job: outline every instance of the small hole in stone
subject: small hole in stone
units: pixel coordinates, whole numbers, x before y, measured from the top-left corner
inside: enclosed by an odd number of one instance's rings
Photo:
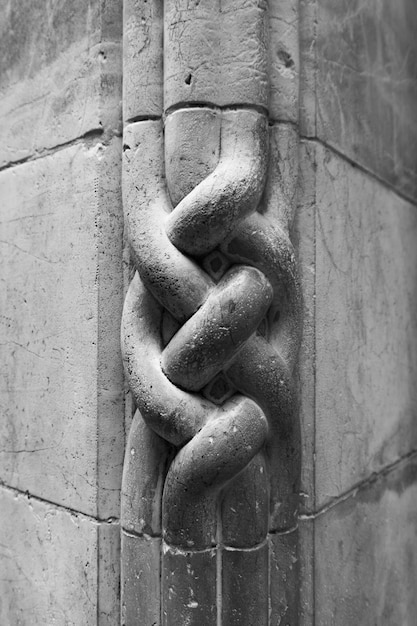
[[[191,74],[187,74],[189,75],[185,78],[185,83],[188,85],[190,85],[192,79],[192,75]]]
[[[280,60],[285,66],[287,68],[291,68],[294,66],[294,62],[290,55],[287,51],[282,49],[278,49],[277,55]]]

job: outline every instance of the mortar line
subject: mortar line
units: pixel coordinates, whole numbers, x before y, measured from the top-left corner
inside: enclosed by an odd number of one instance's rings
[[[121,531],[125,535],[131,538],[151,540],[154,539],[161,539],[162,541],[162,535],[160,534],[152,534],[144,532],[138,532],[134,530],[125,528],[121,522],[120,527],[121,527]]]
[[[412,205],[417,208],[417,199],[414,199],[395,187],[390,183],[382,178],[377,174],[363,165],[357,162],[333,146],[330,145],[323,140],[317,137],[300,135],[300,140],[307,141],[321,145],[358,170],[380,184],[393,193],[402,200]]]
[[[26,157],[8,162],[0,167],[0,173],[31,162],[37,161],[46,157],[51,156],[61,151],[71,147],[84,144],[89,146],[93,146],[100,142],[104,145],[108,145],[111,139],[115,137],[121,137],[120,133],[112,131],[106,132],[104,128],[98,127],[88,131],[82,135],[57,145],[51,148],[43,148]]]
[[[0,482],[0,488],[16,496],[23,496],[28,502],[31,500],[46,505],[50,505],[59,510],[80,518],[95,522],[97,524],[119,525],[119,518],[112,516],[106,519],[97,517],[72,508],[35,495],[26,490],[24,491],[18,488],[10,486],[3,482]]]
[[[171,106],[164,110],[163,117],[165,118],[179,110],[190,109],[190,110],[197,109],[208,109],[219,112],[238,111],[240,110],[245,111],[252,111],[257,112],[266,117],[269,117],[268,109],[264,106],[250,103],[231,103],[224,105],[217,105],[208,101],[198,101],[194,102],[182,101]]]
[[[303,514],[299,516],[299,520],[314,520],[331,510],[339,504],[344,502],[350,498],[355,497],[357,493],[378,482],[391,473],[401,465],[415,458],[417,459],[417,449],[415,449],[386,466],[376,472],[374,472],[366,478],[356,484],[321,507],[316,512]]]
[[[313,395],[312,399],[313,409],[313,457],[312,462],[313,472],[313,505],[316,509],[316,480],[317,476],[316,467],[316,442],[317,438],[316,427],[317,421],[316,417],[317,403],[317,333],[316,331],[317,315],[317,237],[317,153],[315,149],[314,154],[314,196],[313,200],[314,204],[313,209],[313,248],[314,270],[313,297],[313,339],[312,337],[313,345]],[[316,613],[316,547],[315,524],[313,524],[311,536],[312,545],[311,549],[312,563],[311,567],[312,585],[312,594],[311,598],[312,606],[312,616],[313,626],[315,626],[316,621],[315,617]],[[316,114],[316,103],[315,105],[315,116]],[[316,119],[315,121],[315,129],[316,127]]]

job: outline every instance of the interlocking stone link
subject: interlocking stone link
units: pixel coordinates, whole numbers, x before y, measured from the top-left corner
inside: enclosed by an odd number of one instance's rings
[[[269,533],[294,528],[298,502],[300,442],[293,377],[300,337],[300,296],[294,252],[288,233],[293,211],[278,165],[287,137],[267,122],[267,4],[256,0],[237,2],[164,0],[164,119],[131,120],[124,129],[123,197],[127,234],[135,275],[128,288],[122,320],[122,349],[127,380],[137,409],[129,435],[123,478],[122,519],[125,546],[141,536],[143,549],[153,555],[161,548],[161,623],[157,605],[147,601],[140,623],[240,626],[267,626],[269,618]],[[147,475],[153,487],[151,502],[139,495]],[[133,626],[135,612],[129,608],[125,626]],[[208,45],[207,59],[198,47]]]

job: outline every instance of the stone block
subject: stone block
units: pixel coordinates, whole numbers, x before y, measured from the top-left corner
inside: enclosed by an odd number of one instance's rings
[[[303,160],[316,170],[315,288],[316,356],[316,378],[315,401],[316,416],[315,445],[316,464],[315,469],[316,509],[324,505],[370,475],[391,464],[417,447],[417,423],[415,419],[417,360],[417,213],[413,206],[330,151],[319,146],[304,152]]]
[[[124,120],[132,120],[161,115],[163,108],[163,56],[162,49],[163,13],[162,0],[153,0],[145,3],[138,0],[127,0],[124,4],[124,65],[123,98]],[[278,3],[270,1],[268,5],[269,53],[269,108],[272,119],[297,122],[298,116],[298,87],[299,69],[297,4],[292,0]],[[234,22],[240,18],[230,13],[230,6],[223,8],[227,18],[223,18],[225,33],[221,33],[228,41],[222,42],[229,50],[237,49],[236,37],[242,29],[240,22],[238,26]],[[198,101],[191,87],[192,79],[192,68],[182,68],[181,80],[177,81],[178,101],[186,102],[188,97]],[[234,104],[233,96],[230,92],[232,84],[224,80],[223,88],[224,94],[220,96],[221,104]],[[210,27],[209,13],[203,30],[212,38],[218,38],[220,31]],[[233,84],[239,102],[243,102],[244,98],[240,91],[236,79]],[[180,22],[188,31],[191,27],[188,19]],[[216,100],[216,96],[204,93],[206,101]],[[213,56],[213,48],[209,47],[206,57]],[[206,67],[199,67],[197,73],[208,72]],[[201,36],[198,40],[201,52],[202,40]],[[222,65],[226,65],[225,59],[220,59]],[[204,89],[209,93],[210,87],[206,85]],[[230,71],[225,67],[220,73]],[[205,76],[198,79],[203,83]],[[201,25],[192,26],[201,29]],[[210,90],[214,93],[214,84]],[[206,38],[205,45],[209,46]],[[212,69],[208,73],[211,77]],[[216,90],[220,87],[215,85]]]
[[[167,626],[171,624],[185,624],[195,626],[202,624],[206,626],[217,626],[217,613],[216,609],[217,589],[216,583],[217,573],[217,557],[215,549],[196,552],[186,552],[163,543],[162,578],[162,590],[163,598],[162,625]]]
[[[119,610],[119,530],[117,525],[101,524],[91,519],[15,493],[0,487],[0,507],[3,515],[0,530],[1,555],[0,602],[0,623],[23,626],[43,626],[47,624],[65,624],[69,626],[108,626],[117,623]],[[101,586],[97,588],[98,579]]]
[[[265,582],[267,578],[269,553],[268,544],[264,544],[258,547],[250,550],[226,549],[222,550],[222,623],[231,626],[244,626],[248,624],[255,624],[259,626],[267,626],[269,622],[269,605],[268,588]]]
[[[344,0],[336,3],[331,0],[317,0],[315,58],[315,100],[317,127],[317,136],[369,170],[411,199],[417,200],[417,121],[415,113],[417,105],[417,8],[415,0],[398,0],[394,3],[389,0]]]
[[[288,533],[281,534],[277,533],[270,536],[270,589],[271,613],[270,626],[278,626],[282,624],[298,624],[299,602],[299,577],[298,528]]]
[[[315,522],[315,620],[322,626],[349,626],[353,624],[370,624],[413,626],[416,622],[417,608],[417,558],[416,554],[417,532],[417,462],[415,455],[412,459],[406,460],[389,473],[380,475],[377,480],[368,484],[318,517]]]
[[[122,531],[122,597],[121,626],[160,626],[161,601],[160,597],[161,555],[161,539],[149,537],[129,535]]]
[[[311,626],[314,622],[314,519],[300,519],[298,523],[298,559],[299,577],[298,581],[299,589],[299,611],[298,620],[293,623],[298,626]],[[278,599],[282,596],[278,592]],[[277,607],[280,608],[279,602]],[[272,614],[274,616],[274,608]],[[270,626],[274,626],[272,622]]]
[[[185,0],[176,1],[168,0],[164,5],[164,110],[181,103],[210,103],[219,106],[238,104],[247,104],[268,107],[268,90],[267,45],[268,39],[266,3],[249,0],[237,8],[234,0],[229,0],[191,3]]]
[[[144,2],[140,0],[124,0],[123,5],[124,18],[123,23],[123,117],[125,121],[162,115],[163,105],[163,0],[151,0]]]
[[[98,605],[97,618],[97,626],[114,626],[114,624],[119,624],[120,616],[120,600],[121,574],[120,570],[121,556],[121,543],[120,539],[121,529],[118,523],[108,523],[104,522],[98,524],[97,550],[98,558],[98,577],[94,587],[97,591],[97,601]]]
[[[40,0],[7,3],[0,27],[0,81],[1,87],[0,110],[0,166],[29,157],[37,152],[63,144],[92,131],[111,133],[120,132],[121,109],[121,4],[103,0],[93,0],[87,4],[71,0],[63,6],[45,3]]]
[[[299,62],[298,10],[298,2],[294,0],[287,0],[279,2],[268,0],[269,40],[268,46],[269,56],[269,110],[270,116],[273,120],[298,122]]]
[[[316,31],[317,25],[316,14],[317,8],[316,1],[306,0],[299,0],[299,9],[298,13],[299,21],[299,52],[300,56],[299,91],[299,120],[300,134],[305,137],[315,137],[316,133]]]
[[[0,249],[3,289],[0,296],[1,310],[1,426],[0,475],[3,482],[47,500],[102,518],[119,515],[119,495],[124,442],[123,423],[123,379],[119,342],[119,328],[123,296],[122,237],[123,228],[120,191],[120,140],[114,139],[110,144],[84,143],[57,152],[52,155],[0,172],[0,195],[3,200]]]

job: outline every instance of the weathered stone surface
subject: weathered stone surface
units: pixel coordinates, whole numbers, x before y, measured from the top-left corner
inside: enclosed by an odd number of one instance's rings
[[[356,484],[417,447],[417,429],[415,420],[417,359],[417,245],[417,214],[414,207],[331,152],[310,143],[303,156],[306,166],[316,170],[315,304],[316,310],[316,379],[315,402],[316,412],[315,461],[316,509]]]
[[[346,0],[336,3],[331,0],[316,0],[316,42],[306,46],[309,51],[315,45],[315,62],[311,69],[315,76],[315,115],[311,111],[310,120],[317,120],[317,128],[310,131],[352,159],[375,173],[408,197],[417,199],[417,122],[415,112],[417,105],[417,8],[414,0],[399,0],[394,3],[389,0]],[[305,88],[302,83],[302,93],[306,89],[309,97],[309,80]]]
[[[117,623],[119,610],[118,572],[119,568],[119,529],[117,525],[100,524],[90,519],[14,493],[0,487],[0,505],[2,521],[0,528],[0,538],[2,558],[0,585],[0,622],[5,625],[38,626],[57,624],[96,626],[110,626]],[[96,586],[100,579],[100,588]]]
[[[269,622],[269,598],[267,581],[268,577],[269,554],[268,543],[250,550],[244,550],[226,549],[222,550],[222,623],[231,626],[245,626],[249,624],[255,624],[259,626],[267,626]]]
[[[269,89],[269,109],[270,117],[275,120],[298,122],[299,60],[298,13],[298,2],[294,0],[287,0],[278,2],[274,0],[268,0],[269,39],[268,43],[269,63],[268,69]]]
[[[124,61],[123,100],[124,120],[130,120],[144,117],[161,115],[163,107],[163,62],[162,45],[163,13],[162,0],[143,2],[136,0],[129,0],[124,3],[124,46],[123,55]],[[270,0],[268,4],[268,16],[264,28],[269,30],[268,57],[269,109],[272,119],[297,122],[298,116],[299,53],[297,3],[292,0],[278,3]],[[238,90],[237,97],[239,103],[245,99],[238,84],[232,84],[225,79],[222,87],[213,79],[214,85],[201,87],[201,100],[210,102],[216,99],[215,93],[222,89],[223,93],[220,97],[219,104],[233,104],[233,90]],[[180,83],[178,101],[186,102],[193,90],[191,86],[193,73],[193,67],[188,73],[182,67],[184,81],[176,79]],[[200,37],[195,55],[204,56],[204,64],[197,68],[200,82],[204,82],[205,72],[211,75],[215,70],[207,68],[207,58],[213,56],[213,48],[205,54]],[[216,29],[217,19],[206,9],[205,14],[207,21],[204,30],[214,41],[225,34]],[[189,24],[194,7],[188,6],[185,12],[189,19],[181,22],[186,29],[202,27]],[[240,26],[232,25],[227,27],[235,37],[239,35]],[[233,39],[223,43],[232,49],[236,43]],[[223,73],[231,71],[230,67],[222,69]],[[185,40],[181,38],[181,51]],[[232,20],[236,21],[236,14],[231,16]],[[171,64],[174,59],[167,59]],[[267,103],[267,96],[262,102]],[[223,62],[220,57],[217,63]],[[210,19],[214,23],[210,27]],[[230,39],[230,31],[226,38]],[[212,61],[215,67],[217,61]],[[185,11],[181,11],[182,18]]]
[[[162,615],[162,626],[169,626],[176,624],[187,624],[194,626],[204,624],[204,626],[216,626],[217,622],[216,599],[217,595],[216,580],[217,563],[216,550],[210,550],[199,552],[184,552],[176,548],[170,548],[165,543],[163,547],[162,584],[162,592],[164,600]]]
[[[219,162],[221,137],[222,117],[220,111],[202,107],[197,108],[179,109],[166,117],[164,129],[164,141],[165,171],[170,198],[174,207],[215,169]]]
[[[272,534],[269,539],[270,547],[270,589],[271,613],[270,626],[278,626],[282,624],[286,624],[297,625],[300,608],[299,595],[300,590],[299,561],[298,547],[299,537],[298,528],[286,534]]]
[[[144,117],[162,115],[163,105],[163,0],[124,0],[123,5],[123,118],[126,121]]]
[[[119,324],[122,302],[122,225],[120,187],[120,141],[114,139],[110,145],[95,143],[77,145],[41,159],[11,168],[0,174],[0,195],[3,200],[0,252],[4,288],[1,293],[1,427],[0,476],[5,483],[41,497],[102,518],[119,515],[119,494],[124,441],[123,426],[122,371],[119,354]]]
[[[189,2],[185,0],[165,0],[164,9],[164,109],[182,103],[211,103],[219,106],[235,104],[249,104],[268,107],[267,45],[268,38],[266,1],[249,0],[237,6],[235,0],[211,0],[207,2]]]
[[[120,538],[121,530],[118,523],[104,523],[98,525],[97,549],[98,555],[98,574],[94,587],[97,591],[98,603],[98,609],[96,621],[93,626],[112,626],[119,624],[120,616],[120,582],[121,543]]]
[[[268,547],[265,540],[268,518],[273,527],[293,529],[299,496],[299,434],[294,413],[294,397],[290,380],[299,340],[299,300],[295,260],[288,233],[292,219],[297,169],[297,139],[293,125],[274,125],[269,132],[266,116],[254,110],[221,111],[200,107],[196,110],[182,108],[168,114],[164,137],[160,121],[141,121],[127,124],[124,135],[124,195],[127,230],[138,275],[132,280],[126,299],[122,324],[122,345],[128,382],[144,420],[156,433],[175,444],[183,444],[170,467],[164,486],[162,526],[165,543],[162,576],[163,623],[191,623],[215,619],[221,608],[219,566],[215,560],[219,513],[216,506],[218,492],[249,463],[266,440],[266,418],[258,406],[238,395],[218,409],[201,401],[197,395],[184,393],[183,389],[198,390],[226,366],[229,379],[242,394],[257,399],[271,422],[267,463],[238,477],[249,483],[239,490],[239,502],[223,500],[223,542],[239,549],[226,549],[223,581],[228,602],[223,602],[225,624],[268,622]],[[267,287],[259,270],[275,285],[276,308],[269,318],[271,328],[267,333],[277,351],[256,330],[265,315],[273,290],[269,288],[266,305],[248,284],[233,283],[232,295],[222,295],[234,275],[251,275]],[[215,284],[190,259],[214,253],[224,240],[223,256],[238,265]],[[135,462],[127,452],[124,478],[129,477],[130,520],[136,504],[141,519],[143,482]],[[219,344],[213,361],[201,361],[208,327]],[[165,335],[162,305],[183,328]],[[271,138],[272,167],[266,193],[262,193],[266,176],[269,133]],[[257,313],[254,323],[238,308],[247,302]],[[236,356],[233,372],[230,357],[242,338],[249,342]],[[258,478],[267,466],[274,483],[270,494],[264,477]],[[232,353],[223,354],[225,333],[233,339]],[[156,507],[146,511],[154,533]],[[250,594],[249,612],[243,609],[240,598]],[[200,587],[202,566],[210,580]],[[137,526],[130,529],[143,532],[142,518]],[[159,482],[155,474],[151,473],[152,486]],[[162,166],[165,147],[166,173]],[[153,502],[155,488],[148,490]],[[260,213],[254,212],[261,201]]]
[[[161,539],[157,538],[128,535],[122,531],[121,555],[122,559],[122,593],[121,626],[160,626],[161,601],[160,597],[161,555]]]
[[[298,547],[299,587],[299,620],[297,626],[311,626],[314,622],[314,524],[314,520],[310,519],[299,519],[298,526]],[[272,600],[276,607],[280,611],[280,604]],[[271,620],[274,616],[274,609],[272,610]],[[278,600],[282,597],[278,591]],[[274,626],[272,621],[271,626]]]
[[[139,534],[145,533],[151,535],[161,534],[161,520],[162,492],[167,468],[170,449],[167,443],[152,431],[145,423],[140,413],[136,411],[129,433],[126,446],[121,497],[121,524],[125,530]]]
[[[314,481],[315,411],[315,276],[315,222],[316,204],[315,173],[313,168],[302,166],[300,170],[297,199],[298,203],[293,228],[294,243],[296,248],[303,303],[303,318],[302,339],[298,362],[297,372],[299,399],[299,417],[301,428],[302,455],[300,489],[300,512],[314,510],[315,485]],[[315,145],[304,143],[302,149],[302,158],[309,162],[314,159]]]
[[[0,101],[0,166],[12,161],[23,159],[41,150],[63,144],[91,131],[120,132],[121,76],[121,3],[104,0],[92,0],[87,4],[71,0],[63,5],[48,4],[38,0],[15,3],[2,0],[2,18],[0,29]]]
[[[417,613],[417,558],[415,549],[417,540],[417,463],[415,455],[413,459],[403,462],[387,475],[380,476],[377,481],[366,486],[315,519],[315,621],[322,626],[349,626],[353,624],[373,624],[414,626]]]
[[[317,24],[316,17],[316,0],[299,0],[299,9],[298,13],[299,23],[299,51],[300,55],[299,96],[299,122],[300,132],[302,136],[315,136],[316,130],[316,122],[315,118],[316,112],[316,31]]]
[[[221,495],[221,514],[222,526],[221,531],[223,544],[229,547],[240,548],[251,548],[263,542],[266,538],[268,530],[269,490],[268,468],[263,454],[258,454],[238,477],[227,486]]]

